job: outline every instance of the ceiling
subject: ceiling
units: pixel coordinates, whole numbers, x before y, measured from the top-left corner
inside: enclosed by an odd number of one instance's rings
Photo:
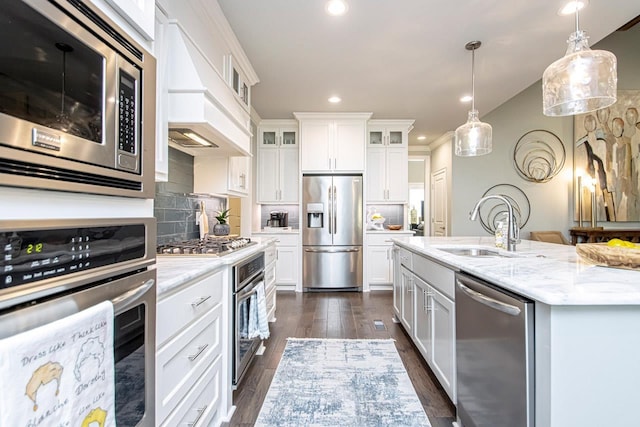
[[[481,117],[540,79],[547,66],[564,55],[569,34],[575,30],[575,17],[557,15],[563,0],[348,0],[349,12],[340,18],[325,14],[325,0],[217,0],[261,81],[252,88],[251,104],[262,119],[293,118],[292,112],[373,112],[373,119],[415,119],[415,126],[410,135],[410,146],[427,145],[465,122],[470,105],[461,103],[460,97],[471,92],[471,52],[465,49],[465,43],[479,39],[483,45],[475,52],[475,83],[476,105]],[[580,28],[586,31],[592,45],[640,14],[640,2],[633,0],[593,0],[580,13]],[[341,96],[342,102],[336,105],[327,102],[331,95]],[[416,140],[419,135],[427,136],[424,141]]]

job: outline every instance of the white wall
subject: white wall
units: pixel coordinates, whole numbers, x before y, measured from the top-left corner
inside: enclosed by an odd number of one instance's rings
[[[450,235],[481,235],[486,234],[479,221],[470,221],[467,215],[486,190],[496,184],[509,183],[521,188],[529,199],[531,207],[530,218],[522,231],[521,237],[527,238],[530,230],[559,230],[568,236],[568,229],[577,225],[574,219],[572,170],[573,172],[573,117],[552,118],[543,115],[541,81],[540,80],[480,119],[493,126],[493,152],[486,156],[466,158],[452,156],[451,210]],[[547,183],[535,183],[524,180],[517,174],[513,162],[513,150],[519,138],[525,133],[535,129],[542,129],[555,133],[564,143],[567,158],[562,172]],[[640,55],[637,47],[640,40],[640,25],[636,25],[633,29],[625,32],[615,32],[593,47],[612,51],[618,58],[618,90],[640,89]],[[636,228],[640,226],[639,222],[611,223],[598,223],[607,228]],[[432,163],[432,172],[439,168]],[[449,156],[453,147],[449,146]]]

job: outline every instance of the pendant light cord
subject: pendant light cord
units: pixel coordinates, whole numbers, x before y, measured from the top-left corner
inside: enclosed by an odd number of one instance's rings
[[[475,111],[475,51],[476,47],[473,47],[472,50],[472,111]]]

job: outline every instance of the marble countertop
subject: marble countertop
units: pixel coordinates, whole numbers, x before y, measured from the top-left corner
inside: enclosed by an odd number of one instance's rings
[[[506,257],[471,257],[455,255],[437,248],[466,247],[472,248],[482,247],[495,250],[493,237],[398,237],[393,239],[398,245],[432,258],[456,270],[466,272],[536,301],[551,305],[640,305],[640,271],[612,268],[592,265],[581,260],[573,246],[524,240],[518,244],[515,252],[500,251]]]
[[[267,245],[275,241],[275,238],[262,237],[252,238],[252,241],[257,241],[258,244],[246,248],[240,249],[222,257],[202,255],[157,255],[156,260],[157,284],[156,285],[158,301],[174,289],[188,282],[201,276],[232,265],[243,259],[251,256],[260,251],[264,250]]]

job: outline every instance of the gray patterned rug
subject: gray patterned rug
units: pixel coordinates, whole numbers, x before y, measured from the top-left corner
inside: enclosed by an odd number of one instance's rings
[[[289,338],[282,357],[256,422],[256,426],[341,426],[431,426],[392,340],[297,339]]]

